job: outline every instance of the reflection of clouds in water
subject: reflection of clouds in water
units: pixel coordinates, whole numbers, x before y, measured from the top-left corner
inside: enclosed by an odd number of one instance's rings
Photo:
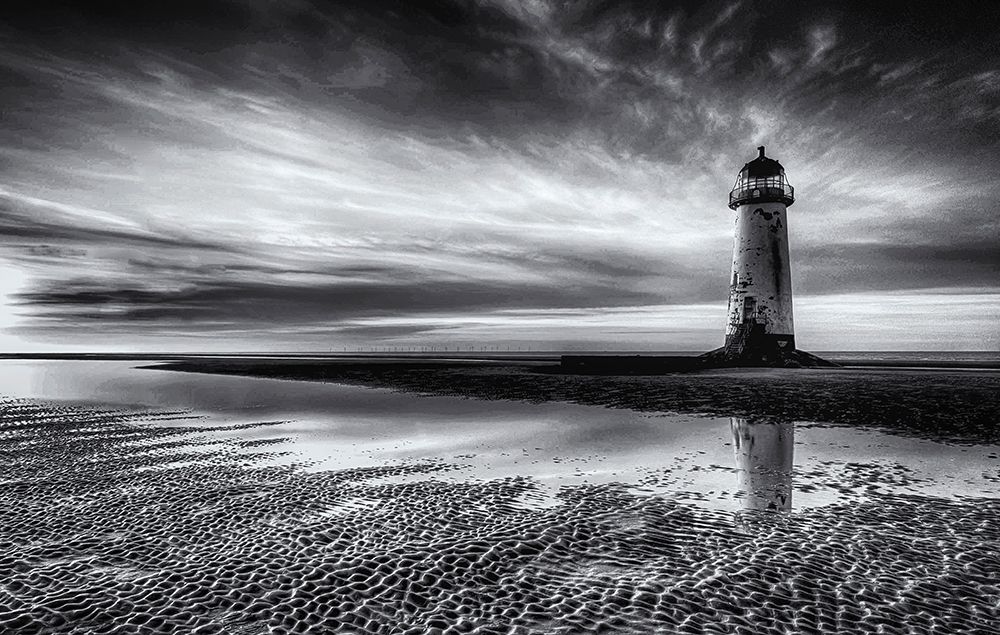
[[[738,478],[737,486],[744,510],[763,511],[790,511],[792,502],[792,477],[794,446],[794,425],[790,422],[756,422],[744,418],[732,417],[731,422]]]
[[[403,461],[438,459],[464,465],[463,476],[485,479],[527,476],[558,486],[586,482],[638,482],[648,471],[687,457],[682,469],[686,473],[697,468],[693,459],[702,448],[713,451],[704,460],[717,465],[728,461],[727,451],[721,444],[725,421],[680,415],[651,416],[632,411],[554,402],[538,404],[503,400],[491,401],[439,396],[423,396],[380,389],[325,383],[137,369],[131,362],[7,362],[0,369],[21,378],[6,390],[26,397],[94,400],[153,408],[185,409],[208,416],[212,422],[233,424],[282,420],[281,426],[251,428],[215,433],[255,441],[284,436],[280,449],[308,459],[315,469],[339,469]],[[727,476],[698,473],[682,484],[686,491],[723,492]]]
[[[654,414],[553,402],[539,404],[432,396],[326,383],[136,369],[139,362],[74,362],[6,361],[0,364],[0,393],[20,397],[85,401],[195,414],[199,420],[158,421],[158,425],[193,426],[215,440],[239,439],[248,451],[261,444],[276,452],[273,463],[307,462],[313,471],[437,461],[457,467],[432,478],[466,481],[527,477],[544,486],[546,498],[561,486],[618,482],[629,485],[632,492],[693,502],[714,509],[790,509],[792,442],[798,442],[795,494],[796,512],[886,493],[949,497],[972,495],[995,497],[996,446],[962,447],[891,435],[875,430],[799,423],[793,437],[791,425],[672,414]]]

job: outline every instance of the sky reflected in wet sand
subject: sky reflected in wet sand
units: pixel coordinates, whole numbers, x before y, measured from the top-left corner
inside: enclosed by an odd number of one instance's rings
[[[96,403],[132,408],[183,411],[201,419],[181,419],[156,425],[232,426],[267,421],[276,425],[208,432],[213,435],[269,442],[269,450],[284,453],[273,461],[303,463],[311,470],[331,470],[389,464],[433,461],[456,466],[433,477],[460,481],[525,476],[556,489],[567,484],[621,482],[637,492],[680,498],[714,508],[739,509],[754,500],[754,479],[747,478],[739,447],[734,447],[734,427],[746,430],[761,428],[754,422],[687,415],[642,413],[573,404],[490,401],[420,395],[333,384],[159,371],[138,368],[131,362],[6,361],[0,364],[1,394],[16,397]],[[794,431],[793,511],[878,493],[909,493],[942,497],[999,495],[998,446],[955,446],[883,433],[878,430],[797,422],[763,429]],[[776,435],[760,434],[761,445]],[[787,448],[771,454],[787,458]]]

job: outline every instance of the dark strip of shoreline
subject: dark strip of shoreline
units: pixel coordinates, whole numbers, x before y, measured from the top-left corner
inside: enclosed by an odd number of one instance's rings
[[[563,354],[555,352],[417,352],[285,353],[279,352],[203,353],[184,352],[114,353],[85,352],[77,353],[0,353],[0,359],[17,360],[112,361],[148,361],[183,362],[207,360],[273,360],[288,361],[297,360],[351,362],[449,363],[542,365],[558,363]],[[830,353],[820,352],[819,356],[845,367],[873,368],[1000,370],[1000,357],[980,359],[900,359],[853,356],[850,352]],[[681,353],[595,353],[570,357],[595,357],[676,360],[694,359],[698,356]]]
[[[913,436],[958,443],[1000,443],[1000,373],[988,371],[957,371],[944,369],[858,368],[809,369],[723,369],[651,376],[602,376],[561,374],[551,365],[505,363],[451,364],[438,361],[239,359],[192,359],[148,366],[153,369],[339,383],[427,394],[465,397],[485,400],[558,401],[650,412],[670,412],[884,427]]]

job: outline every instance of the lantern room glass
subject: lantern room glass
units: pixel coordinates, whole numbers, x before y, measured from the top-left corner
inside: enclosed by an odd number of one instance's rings
[[[794,189],[788,182],[783,172],[776,175],[764,177],[748,177],[744,170],[738,177],[730,194],[730,207],[734,209],[743,203],[764,202],[782,202],[790,206],[794,201]]]

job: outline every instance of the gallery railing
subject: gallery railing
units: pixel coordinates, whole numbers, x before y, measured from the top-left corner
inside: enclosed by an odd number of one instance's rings
[[[743,203],[764,202],[782,202],[790,206],[794,201],[794,188],[786,183],[755,184],[751,182],[744,186],[739,186],[730,191],[729,206],[734,209]]]

